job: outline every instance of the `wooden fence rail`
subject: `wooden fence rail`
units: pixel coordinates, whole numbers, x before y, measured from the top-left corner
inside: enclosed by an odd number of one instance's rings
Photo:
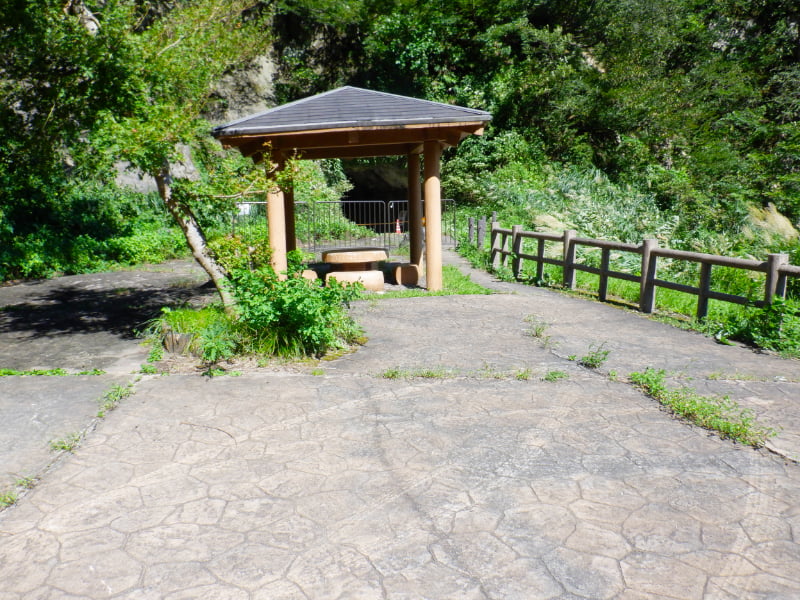
[[[769,254],[766,261],[760,261],[660,248],[656,239],[646,239],[640,245],[579,237],[573,229],[560,234],[525,231],[518,224],[509,229],[500,227],[493,216],[490,233],[490,258],[492,267],[505,266],[510,258],[513,276],[519,280],[524,260],[536,262],[536,280],[542,279],[546,263],[563,268],[563,286],[569,289],[575,288],[577,270],[599,275],[598,295],[601,301],[606,301],[609,277],[639,283],[639,307],[642,312],[651,313],[655,308],[656,290],[660,287],[698,296],[696,315],[699,320],[707,316],[709,299],[745,305],[754,304],[760,306],[772,303],[775,297],[785,298],[787,277],[800,277],[800,266],[789,265],[787,254]],[[753,301],[747,297],[711,290],[711,272],[715,265],[765,273],[763,300]],[[659,258],[692,262],[700,264],[698,286],[691,286],[657,278]],[[625,252],[639,255],[641,268],[638,275],[610,269],[612,252]],[[579,246],[601,249],[600,267],[576,262],[576,251]],[[545,256],[545,242],[554,242],[563,245],[558,258]],[[525,252],[524,242],[528,239],[537,241],[536,253]],[[473,219],[470,218],[470,232],[475,231]],[[474,240],[470,233],[470,244]]]

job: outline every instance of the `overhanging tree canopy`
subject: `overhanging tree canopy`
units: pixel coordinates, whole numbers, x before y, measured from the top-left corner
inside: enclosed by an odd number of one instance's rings
[[[303,159],[350,158],[401,155],[408,156],[409,228],[412,264],[422,265],[422,210],[419,179],[420,155],[424,155],[424,206],[427,231],[426,244],[426,265],[427,285],[430,290],[441,290],[441,221],[440,156],[443,148],[456,145],[471,134],[480,135],[491,118],[490,114],[484,111],[347,86],[283,105],[215,128],[212,133],[224,146],[238,148],[242,154],[257,162],[267,160],[280,170],[292,156]],[[294,203],[291,189],[276,188],[268,193],[268,218],[274,268],[279,271],[286,270],[286,252],[294,246]]]

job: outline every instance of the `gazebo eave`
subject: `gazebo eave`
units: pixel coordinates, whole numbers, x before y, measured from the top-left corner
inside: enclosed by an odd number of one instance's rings
[[[420,147],[427,141],[435,140],[446,146],[454,146],[470,135],[481,135],[485,126],[483,121],[440,124],[428,124],[424,127],[380,127],[374,128],[362,127],[299,131],[225,136],[218,138],[225,147],[236,147],[245,156],[252,156],[258,159],[268,151],[276,161],[290,157],[313,159],[324,158],[355,158],[375,156],[404,155],[412,153],[409,149]]]

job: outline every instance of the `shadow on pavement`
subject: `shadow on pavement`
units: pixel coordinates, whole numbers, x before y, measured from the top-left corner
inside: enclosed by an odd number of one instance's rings
[[[111,333],[125,339],[133,339],[149,320],[158,316],[163,306],[188,303],[214,292],[210,283],[188,287],[167,287],[155,289],[132,289],[128,288],[93,290],[70,286],[53,289],[26,302],[9,305],[0,310],[0,335],[6,334],[39,337],[101,332]]]

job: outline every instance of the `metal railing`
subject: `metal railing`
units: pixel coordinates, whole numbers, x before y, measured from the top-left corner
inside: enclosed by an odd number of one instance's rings
[[[302,248],[313,253],[335,247],[360,247],[377,246],[391,248],[398,248],[408,243],[408,200],[385,201],[381,200],[341,200],[343,201],[295,202],[295,220],[296,234]],[[232,218],[232,228],[233,232],[244,227],[263,227],[267,236],[267,201],[254,201],[238,203],[238,211]],[[442,244],[449,248],[455,245],[456,217],[456,203],[452,200],[442,200]]]

